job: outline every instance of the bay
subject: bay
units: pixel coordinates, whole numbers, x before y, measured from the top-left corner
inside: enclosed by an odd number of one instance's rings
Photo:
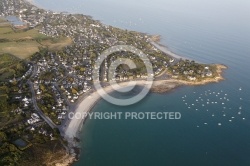
[[[162,166],[169,165],[180,166],[184,165],[231,166],[250,166],[250,141],[250,118],[249,109],[250,99],[249,95],[250,85],[249,71],[250,67],[250,1],[244,0],[231,1],[221,0],[204,1],[200,0],[157,0],[153,1],[139,0],[135,1],[129,0],[125,1],[111,0],[93,1],[81,0],[34,0],[34,3],[41,7],[57,11],[67,11],[73,13],[81,13],[93,16],[94,19],[100,20],[104,23],[125,29],[134,30],[151,34],[158,34],[162,36],[161,43],[177,54],[205,63],[221,63],[230,67],[224,72],[225,81],[204,86],[187,86],[179,88],[168,94],[151,94],[141,102],[129,107],[118,107],[101,100],[92,111],[103,112],[132,111],[136,112],[163,111],[174,111],[182,113],[182,120],[87,120],[81,132],[82,151],[80,159],[75,165],[98,166],[110,166],[155,165]]]

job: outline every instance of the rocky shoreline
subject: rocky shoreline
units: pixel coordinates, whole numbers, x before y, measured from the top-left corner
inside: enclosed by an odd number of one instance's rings
[[[170,79],[163,80],[159,80],[155,81],[154,82],[150,90],[153,93],[166,93],[176,89],[177,88],[181,86],[192,86],[203,85],[211,83],[216,83],[224,80],[223,75],[222,77],[223,70],[227,69],[227,66],[221,65],[216,65],[217,67],[218,76],[217,76],[214,78],[208,78],[204,80],[200,81],[187,81],[175,79],[170,78]],[[71,156],[74,160],[73,159],[71,164],[70,162],[69,165],[70,165],[77,161],[77,157],[78,158],[80,154],[80,150],[77,152],[74,151],[73,155]],[[70,142],[75,145],[80,143],[78,142],[77,144],[72,138]],[[68,162],[68,160],[66,160],[64,164],[67,164]],[[93,109],[92,108],[87,111],[91,111]],[[96,100],[99,101],[99,98]],[[60,164],[59,166],[61,166]],[[62,166],[64,166],[63,164]]]
[[[221,81],[225,80],[223,76],[222,77],[223,70],[227,69],[228,67],[224,65],[218,64],[216,65],[217,69],[218,76],[217,76],[213,78],[207,78],[201,81],[188,81],[175,79],[171,78],[166,80],[155,81],[151,89],[151,92],[156,93],[165,93],[170,91],[180,86],[186,85],[191,86],[199,85],[203,85],[211,83],[217,83]]]

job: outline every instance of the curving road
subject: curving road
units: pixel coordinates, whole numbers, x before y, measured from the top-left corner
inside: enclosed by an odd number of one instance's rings
[[[34,108],[38,111],[37,112],[41,118],[43,118],[46,123],[52,128],[55,129],[53,128],[57,128],[57,125],[55,124],[54,123],[49,117],[44,114],[38,106],[37,104],[35,91],[34,88],[33,84],[30,79],[26,82],[29,84],[31,93],[32,93],[32,100]],[[36,75],[37,71],[37,65],[33,64],[32,63],[33,67],[33,71],[32,74],[30,78],[34,77]]]
[[[39,116],[43,118],[46,123],[52,128],[55,129],[53,128],[57,128],[57,125],[53,123],[53,121],[41,111],[42,110],[38,107],[36,99],[36,95],[34,89],[33,83],[29,80],[28,83],[29,84],[32,95],[32,100],[34,108],[36,109],[38,114],[39,114]]]

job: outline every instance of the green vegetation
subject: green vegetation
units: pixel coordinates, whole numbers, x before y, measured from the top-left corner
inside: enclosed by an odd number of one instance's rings
[[[46,165],[48,159],[52,157],[59,159],[65,155],[65,151],[62,144],[60,140],[56,139],[51,141],[50,137],[45,136],[35,131],[32,132],[27,130],[22,134],[26,134],[22,138],[18,138],[18,139],[14,141],[9,136],[8,138],[9,133],[8,131],[6,132],[0,131],[0,165],[3,166],[11,166],[20,165],[24,166],[31,165]],[[52,131],[55,136],[56,132],[57,131]],[[23,146],[25,142],[25,147],[21,147]],[[18,144],[22,145],[21,146],[20,148]]]
[[[65,37],[62,37],[58,38],[53,38],[49,40],[43,40],[37,39],[38,42],[40,40],[41,41],[40,44],[45,47],[49,49],[48,50],[53,52],[54,51],[59,51],[63,49],[65,47],[72,44],[72,40],[69,38]]]
[[[218,74],[216,71],[217,68],[216,65],[208,65],[196,63],[195,61],[184,60],[180,60],[179,62],[174,65],[170,66],[168,69],[169,73],[175,77],[181,80],[192,81],[201,81],[205,79],[212,78],[214,78],[218,76]]]
[[[35,41],[25,41],[23,42],[8,42],[0,43],[0,54],[7,53],[14,55],[21,59],[23,59],[27,58],[31,55],[38,51],[39,51],[38,48],[40,45]]]
[[[21,77],[27,69],[24,61],[21,61],[17,58],[16,57],[9,54],[0,54],[0,82],[10,80],[8,79],[13,79],[15,77]]]
[[[60,37],[57,39],[45,36],[45,35],[39,33],[39,29],[31,29],[19,30],[13,29],[11,25],[9,24],[0,24],[0,54],[2,54],[7,53],[15,56],[21,59],[25,59],[28,58],[35,53],[39,51],[39,47],[46,47],[50,50],[55,51],[59,50],[66,46],[71,44],[72,42],[70,38],[64,37]],[[4,21],[2,18],[2,22]]]
[[[43,111],[45,115],[49,117],[55,124],[60,125],[60,121],[57,119],[57,115],[55,111],[52,110],[52,108],[56,103],[55,104],[54,94],[52,92],[52,88],[49,86],[47,86],[43,84],[42,85],[41,83],[40,88],[43,92],[43,95],[41,97],[41,103],[38,103],[39,108]]]

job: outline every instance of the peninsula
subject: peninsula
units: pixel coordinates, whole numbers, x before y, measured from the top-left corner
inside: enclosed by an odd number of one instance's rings
[[[94,88],[92,77],[95,61],[102,52],[112,46],[121,45],[131,45],[142,51],[149,58],[153,68],[155,80],[151,91],[163,93],[182,85],[200,85],[223,80],[222,71],[226,67],[222,65],[210,64],[203,64],[178,56],[162,46],[158,42],[158,37],[138,32],[125,30],[107,25],[81,14],[58,13],[41,9],[24,0],[1,0],[0,5],[0,109],[0,165],[10,164],[15,165],[52,165],[56,163],[67,165],[74,161],[77,156],[78,133],[84,120],[70,120],[67,115],[72,112],[88,112],[101,99]],[[117,68],[115,78],[121,85],[126,86],[126,82],[130,80],[137,80],[138,85],[144,85],[146,81],[146,70],[140,58],[129,52],[118,51],[112,55],[104,62],[100,78],[105,86],[108,82],[108,76],[107,72],[109,65],[118,58],[128,58],[134,61],[138,68],[130,70],[126,65],[122,65]],[[105,91],[112,92],[111,86],[106,86]]]

